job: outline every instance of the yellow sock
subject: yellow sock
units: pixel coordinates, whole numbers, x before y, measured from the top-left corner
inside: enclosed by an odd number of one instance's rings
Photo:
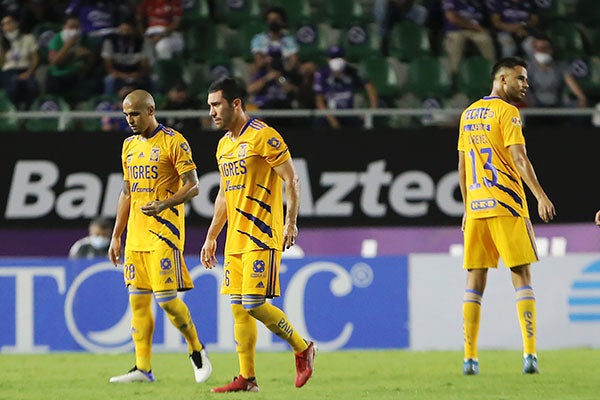
[[[131,293],[129,299],[133,314],[131,323],[132,331],[132,338],[134,342],[136,363],[137,368],[146,371],[151,371],[151,365],[152,340],[154,329],[154,319],[151,310],[152,295],[150,293],[136,294]]]
[[[530,286],[523,286],[523,287],[516,289],[516,305],[523,342],[523,349],[525,354],[536,354],[536,327],[537,323],[536,316],[536,303],[534,293]]]
[[[198,351],[202,350],[202,345],[199,339],[197,331],[188,307],[179,297],[178,299],[176,292],[167,298],[169,300],[162,302],[168,297],[162,297],[163,294],[168,292],[162,292],[160,293],[156,293],[156,298],[162,308],[168,316],[171,322],[183,335],[188,345],[188,352]]]
[[[269,303],[265,303],[250,310],[250,314],[259,320],[272,332],[289,343],[295,353],[299,353],[305,350],[308,346],[303,337],[299,335],[286,316],[283,311]]]
[[[481,306],[482,294],[476,291],[469,289],[467,289],[464,294],[463,301],[463,323],[464,345],[464,358],[466,359],[470,358],[474,359],[478,359],[477,347],[481,316]]]
[[[255,359],[255,348],[257,340],[257,327],[256,320],[245,310],[241,304],[231,304],[234,321],[234,336],[236,343],[236,351],[238,355],[240,374],[245,378],[252,378],[256,376],[254,367]]]

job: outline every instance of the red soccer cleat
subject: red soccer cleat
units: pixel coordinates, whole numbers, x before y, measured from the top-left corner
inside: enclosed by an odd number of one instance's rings
[[[239,375],[238,377],[234,377],[232,382],[226,385],[221,387],[211,388],[211,392],[223,393],[228,392],[258,392],[259,388],[257,384],[255,378],[250,380],[243,377],[244,376]]]
[[[316,348],[312,340],[308,345],[307,349],[301,353],[295,355],[296,363],[296,372],[297,372],[295,384],[298,388],[302,387],[308,380],[312,376],[313,370],[314,360],[316,353]]]

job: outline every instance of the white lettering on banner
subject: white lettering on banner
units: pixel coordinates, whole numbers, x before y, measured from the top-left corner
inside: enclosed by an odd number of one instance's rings
[[[425,217],[434,204],[444,213],[455,218],[463,214],[462,200],[454,198],[459,186],[457,171],[451,171],[443,175],[437,185],[428,172],[416,170],[406,171],[394,177],[386,168],[386,160],[376,160],[367,164],[365,172],[355,171],[322,171],[318,180],[320,187],[325,189],[317,199],[313,196],[311,179],[306,161],[299,158],[296,162],[302,186],[300,208],[300,217],[350,217],[359,209],[368,217],[383,218],[391,210],[401,216],[412,218]],[[60,176],[58,165],[49,160],[20,160],[15,165],[13,179],[9,190],[5,218],[10,219],[33,219],[46,216],[54,210],[58,216],[65,219],[88,218],[98,214],[102,202],[102,215],[114,216],[121,184],[120,174],[111,173],[103,195],[102,178],[88,172],[78,172],[65,176],[64,190],[54,187]],[[199,176],[201,194],[192,200],[192,209],[202,217],[210,218],[214,207],[209,195],[219,186],[219,172],[213,171]],[[360,190],[358,204],[346,198],[355,190]],[[380,195],[385,187],[389,187],[387,203]]]
[[[34,279],[37,277],[50,277],[57,281],[58,293],[63,294],[66,289],[66,279],[64,267],[56,267],[48,266],[36,268],[20,267],[7,267],[0,268],[0,277],[14,277],[15,281],[15,346],[2,346],[0,350],[4,352],[29,353],[36,352],[48,352],[48,346],[36,346],[34,342],[34,292]]]

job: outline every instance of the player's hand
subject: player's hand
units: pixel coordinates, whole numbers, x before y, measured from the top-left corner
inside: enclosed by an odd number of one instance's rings
[[[600,226],[600,210],[596,213],[595,217],[595,221],[596,225]]]
[[[116,267],[120,264],[122,264],[122,261],[120,257],[121,251],[121,241],[117,239],[113,238],[112,237],[108,253],[108,257],[112,264]]]
[[[203,266],[207,269],[212,269],[216,265],[218,261],[216,257],[216,251],[217,245],[216,240],[209,240],[207,239],[204,244],[200,252],[200,260]]]
[[[164,206],[162,202],[160,201],[150,201],[145,205],[141,207],[141,211],[146,215],[150,216],[154,216],[157,215],[164,210]]]
[[[290,225],[286,224],[284,227],[284,234],[283,251],[293,246],[296,242],[298,234],[298,229],[296,225]]]
[[[556,214],[555,208],[553,204],[549,199],[546,198],[538,202],[538,213],[541,219],[545,222],[549,222],[555,218]]]

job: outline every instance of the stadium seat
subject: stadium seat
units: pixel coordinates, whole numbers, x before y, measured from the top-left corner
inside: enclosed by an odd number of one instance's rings
[[[535,1],[538,6],[538,13],[543,22],[550,24],[557,20],[562,20],[568,18],[568,9],[567,5],[566,0],[547,0],[543,1]]]
[[[588,28],[596,30],[600,29],[600,7],[598,7],[598,0],[578,0],[576,4],[574,20],[583,24]]]
[[[366,23],[372,21],[365,12],[361,0],[328,0],[323,3],[324,20],[331,26],[336,29],[342,29],[350,21],[358,21]]]
[[[458,91],[464,93],[468,99],[473,100],[480,98],[489,94],[491,90],[490,80],[490,76],[493,66],[493,62],[481,56],[471,56],[463,59],[457,72],[457,87]]]
[[[427,55],[418,57],[408,63],[406,89],[415,95],[417,98],[422,99],[429,97],[439,97],[444,98],[449,95],[452,85],[450,73],[442,64],[441,60],[434,56]]]
[[[208,0],[188,0],[184,2],[183,1],[184,9],[182,21],[183,25],[186,29],[193,26],[198,23],[203,23],[211,20],[210,11]]]
[[[216,24],[212,22],[199,22],[189,27],[185,32],[185,53],[186,58],[197,62],[207,62],[217,53],[225,51],[226,45],[226,30],[224,25]]]
[[[225,1],[222,0],[218,1],[214,1],[214,19],[219,23],[223,23],[232,28],[237,28],[246,24],[251,20],[262,20],[260,4],[260,0],[247,0]]]
[[[403,62],[408,62],[419,56],[428,55],[432,55],[432,48],[427,28],[407,20],[401,21],[395,24],[392,29],[389,36],[388,50],[390,56],[394,57]]]
[[[571,64],[571,71],[588,98],[588,102],[594,104],[600,101],[600,55],[586,60],[581,59],[573,61]]]
[[[159,92],[164,94],[178,81],[183,80],[184,64],[183,58],[174,58],[170,60],[156,60],[152,66],[152,76]]]
[[[567,60],[586,57],[587,51],[585,44],[584,36],[577,26],[575,22],[563,20],[553,22],[550,26],[547,27],[546,32],[552,43],[554,50],[555,57],[560,59]]]
[[[345,56],[348,61],[355,63],[373,56],[381,56],[379,37],[378,33],[372,25],[367,24],[356,21],[348,24],[341,30],[340,35],[339,43],[345,50]]]
[[[251,52],[251,42],[254,35],[267,30],[267,26],[260,20],[250,20],[238,28],[229,32],[226,36],[226,41],[225,54],[231,57],[240,57],[248,62],[253,61],[253,56]]]
[[[31,105],[30,111],[45,112],[64,112],[68,114],[60,117],[38,118],[30,118],[26,121],[25,126],[27,131],[41,131],[50,132],[62,130],[69,130],[72,126],[72,121],[68,115],[71,110],[71,108],[62,96],[47,94],[38,96]],[[61,123],[60,118],[65,118]]]
[[[84,102],[81,107],[81,111],[94,111],[103,112],[120,111],[115,107],[120,101],[117,95],[107,95],[103,94],[95,96]],[[83,118],[77,121],[79,127],[85,131],[102,131],[102,118]]]
[[[376,87],[379,97],[383,99],[386,103],[390,104],[401,94],[400,80],[394,68],[385,56],[372,56],[360,62],[359,66],[362,76],[369,80]]]
[[[328,47],[335,43],[336,36],[334,35],[333,30],[330,26],[324,23],[318,24],[307,20],[302,22],[292,31],[295,37],[299,47],[298,57],[302,61],[312,61],[319,65],[326,65],[327,61],[326,52]]]
[[[6,94],[5,90],[0,90],[0,114],[7,113],[0,117],[0,131],[15,131],[19,129],[19,124],[18,120],[14,114],[17,111],[15,106],[10,100]]]

